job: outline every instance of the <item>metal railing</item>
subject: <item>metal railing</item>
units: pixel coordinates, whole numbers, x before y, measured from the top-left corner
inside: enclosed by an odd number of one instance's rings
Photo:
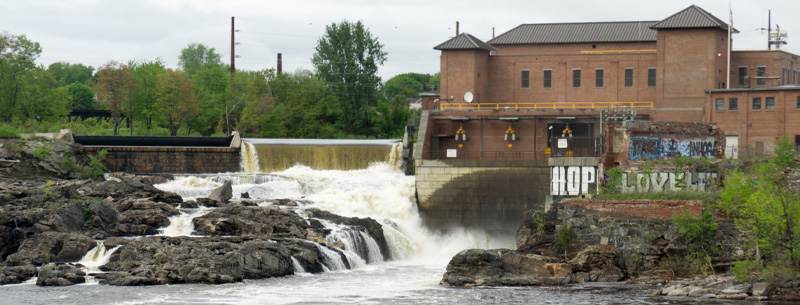
[[[567,148],[558,148],[559,138],[551,138],[550,142],[551,152],[550,157],[601,157],[604,151],[604,143],[602,138],[598,137],[567,137]]]
[[[457,149],[455,156],[448,157],[447,151],[431,151],[424,153],[424,159],[446,159],[469,160],[541,160],[545,159],[545,151],[516,151],[518,152],[510,151],[489,151],[477,152],[471,151],[465,152]]]
[[[519,110],[523,109],[534,110],[561,109],[573,109],[577,110],[594,109],[615,109],[619,108],[636,109],[644,109],[653,108],[653,101],[634,101],[632,102],[582,102],[560,103],[475,103],[441,104],[441,110]]]

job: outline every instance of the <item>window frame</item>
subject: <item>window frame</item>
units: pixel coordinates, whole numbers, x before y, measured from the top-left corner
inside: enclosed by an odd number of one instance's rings
[[[656,83],[657,74],[655,66],[650,68],[648,68],[648,86],[649,88],[653,88],[656,87]]]
[[[521,89],[529,89],[530,87],[530,70],[528,69],[522,69],[521,72]]]
[[[728,110],[731,111],[738,111],[738,98],[734,97],[732,97],[728,99]]]
[[[595,71],[595,88],[604,88],[604,69],[602,68],[596,68]]]
[[[745,80],[747,76],[747,66],[739,66],[738,69],[738,86],[743,87],[747,87],[745,84]]]
[[[762,77],[766,76],[766,66],[757,66],[756,69],[756,76],[758,77]],[[766,79],[762,78],[758,78],[757,81],[757,86],[766,86]]]
[[[624,71],[624,87],[627,88],[632,88],[633,86],[634,72],[633,74],[634,70],[633,68],[625,68]]]
[[[542,84],[544,89],[551,89],[552,87],[552,69],[544,69],[543,72],[543,82]]]
[[[761,110],[761,97],[753,97],[752,100],[752,105],[751,109],[754,110]],[[759,107],[756,107],[757,106]]]
[[[725,99],[723,98],[716,98],[715,101],[715,111],[724,111],[725,107]]]
[[[572,88],[576,89],[581,88],[581,81],[582,73],[580,68],[573,68],[572,71]]]
[[[766,97],[764,103],[765,110],[775,110],[775,97]]]

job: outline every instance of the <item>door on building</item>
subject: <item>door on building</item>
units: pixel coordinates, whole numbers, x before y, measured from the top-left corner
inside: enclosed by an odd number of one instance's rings
[[[738,136],[726,136],[725,158],[738,159],[738,153],[739,147],[738,140]]]

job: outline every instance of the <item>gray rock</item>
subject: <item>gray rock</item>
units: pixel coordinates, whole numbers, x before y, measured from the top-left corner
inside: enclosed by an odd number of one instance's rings
[[[737,294],[717,294],[715,298],[720,299],[731,299],[740,300],[744,299],[748,297],[748,294],[746,293],[741,293]]]
[[[757,282],[752,285],[752,296],[757,296],[755,297],[768,295],[770,288],[771,288],[769,283],[765,282]]]
[[[292,211],[280,209],[276,207],[250,207],[238,205],[229,205],[212,211],[193,220],[196,234],[215,236],[245,236],[306,238],[308,225],[303,218]]]
[[[572,275],[572,267],[568,264],[558,263],[557,259],[505,249],[486,250],[482,249],[468,249],[460,252],[451,260],[441,282],[442,284],[452,286],[526,286],[548,284],[556,285],[569,283]]]
[[[17,252],[7,257],[5,264],[11,266],[21,266],[31,264],[38,266],[51,262],[73,262],[82,258],[88,251],[96,246],[96,242],[87,236],[75,233],[49,232],[36,234],[24,241]]]
[[[665,295],[669,296],[684,296],[688,295],[688,292],[691,287],[680,287],[682,288],[677,288],[670,291]]]
[[[230,180],[226,180],[223,185],[213,190],[207,198],[218,201],[222,203],[227,203],[232,197],[232,184]]]
[[[750,289],[751,289],[752,285],[753,284],[739,284],[741,285],[736,285],[726,288],[721,291],[720,290],[720,294],[747,294]]]
[[[26,265],[24,266],[18,266],[12,267],[4,266],[0,266],[0,285],[12,284],[16,284],[21,283],[33,277],[37,272],[36,267],[32,265]]]
[[[269,240],[258,238],[228,237],[173,237],[156,236],[141,238],[131,242],[118,249],[112,256],[110,262],[102,267],[101,270],[116,272],[100,282],[115,285],[143,285],[173,283],[225,283],[236,282],[246,279],[256,279],[293,274],[293,270],[290,251],[278,243]]]
[[[180,214],[180,212],[171,205],[166,203],[152,201],[151,199],[139,199],[127,198],[120,201],[116,201],[112,204],[120,213],[119,224],[116,229],[116,235],[127,236],[152,235],[159,233],[159,228],[165,227],[170,224],[169,217]]]
[[[85,282],[85,273],[77,267],[70,265],[62,264],[58,265],[54,264],[50,264],[40,267],[36,284],[39,286],[65,286],[83,283]]]
[[[692,288],[688,290],[688,294],[686,294],[690,297],[700,297],[709,293],[710,291],[707,289],[701,287],[693,286],[692,287]]]

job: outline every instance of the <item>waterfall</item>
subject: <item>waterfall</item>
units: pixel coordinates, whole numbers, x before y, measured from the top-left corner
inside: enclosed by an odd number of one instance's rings
[[[327,271],[345,270],[348,269],[341,257],[340,253],[336,251],[330,249],[326,246],[321,245],[315,243],[321,255],[320,259],[326,272]]]
[[[109,262],[111,256],[120,246],[115,247],[108,251],[102,241],[98,241],[96,247],[88,251],[78,263],[83,266],[83,271],[87,274],[86,279],[86,283],[91,284],[96,284],[97,282],[93,276],[89,276],[90,273],[99,273],[103,272],[99,268]]]
[[[383,256],[377,243],[373,238],[366,233],[360,230],[351,227],[336,225],[324,220],[319,220],[329,229],[331,229],[331,233],[326,236],[326,241],[330,243],[340,242],[344,245],[345,255],[349,257],[348,252],[351,252],[357,256],[366,263],[383,262]],[[358,260],[350,259],[356,261]]]
[[[396,170],[403,170],[404,163],[403,154],[404,146],[403,148],[403,143],[395,143],[390,151],[388,162],[389,166],[390,164]]]
[[[241,171],[250,174],[256,173],[260,172],[259,158],[254,146],[248,142],[242,141],[240,151],[240,165]]]
[[[296,274],[302,274],[307,273],[297,259],[293,256],[291,256],[292,263],[294,272]]]
[[[181,214],[169,217],[170,225],[164,228],[160,229],[160,234],[166,236],[190,236],[194,231],[193,219],[200,216],[204,215],[210,212],[212,210],[208,208],[201,207],[190,213],[188,213],[181,211]]]

